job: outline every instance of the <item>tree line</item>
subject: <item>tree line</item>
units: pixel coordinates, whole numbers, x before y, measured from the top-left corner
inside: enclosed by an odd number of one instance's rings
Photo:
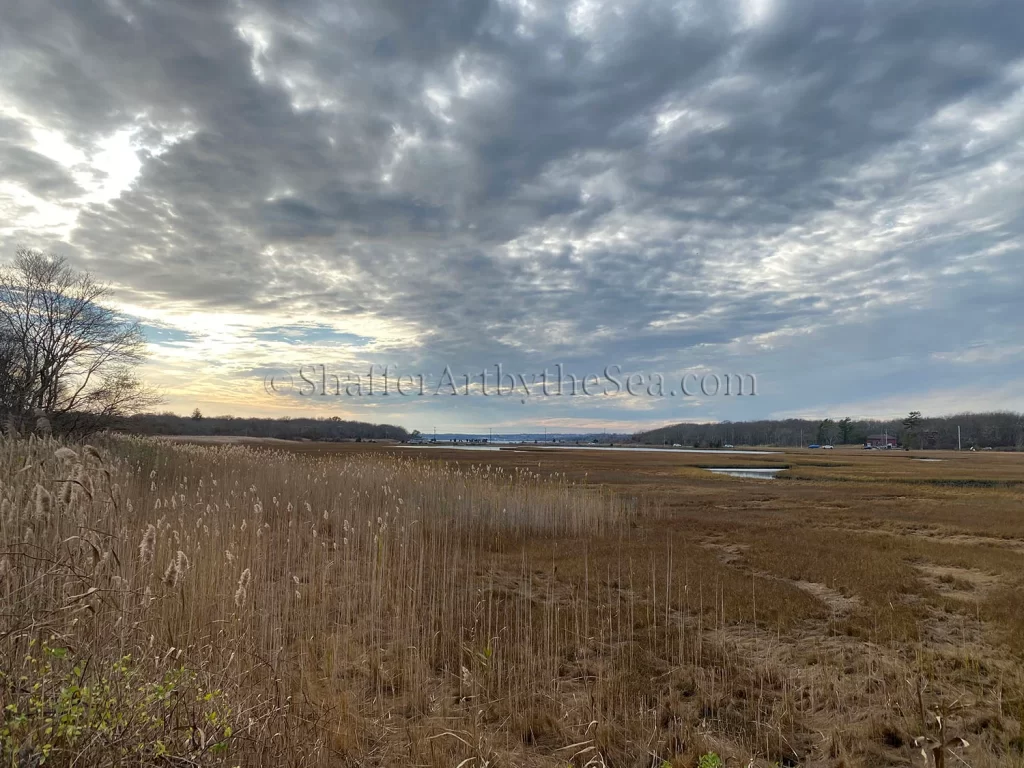
[[[197,410],[190,417],[180,416],[173,413],[151,413],[131,415],[120,420],[118,430],[144,434],[163,435],[264,437],[295,440],[337,441],[386,439],[404,441],[409,440],[409,434],[403,427],[344,420],[337,417],[317,418],[252,418],[225,416],[207,417]]]
[[[682,423],[636,434],[631,440],[645,444],[661,444],[719,448],[726,444],[796,447],[817,443],[823,445],[864,444],[870,436],[887,434],[896,438],[900,446],[918,449],[957,449],[959,428],[962,448],[1024,450],[1024,414],[1013,412],[964,413],[945,416],[926,417],[915,411],[902,419],[884,420],[858,420],[850,418],[813,420],[797,419],[707,423]]]

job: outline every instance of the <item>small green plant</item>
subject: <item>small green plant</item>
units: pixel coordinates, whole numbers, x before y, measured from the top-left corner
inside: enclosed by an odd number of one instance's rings
[[[698,768],[722,768],[723,762],[721,758],[717,753],[709,752],[700,757],[698,763]]]
[[[227,752],[233,732],[231,709],[219,707],[220,690],[207,690],[199,685],[196,674],[180,666],[171,666],[147,680],[141,667],[128,655],[102,666],[75,659],[67,648],[33,643],[24,658],[20,675],[0,674],[0,687],[7,701],[0,726],[0,765],[43,765],[49,762],[87,761],[102,754],[108,762],[128,759],[138,764],[179,760],[189,764],[200,758],[210,760]]]

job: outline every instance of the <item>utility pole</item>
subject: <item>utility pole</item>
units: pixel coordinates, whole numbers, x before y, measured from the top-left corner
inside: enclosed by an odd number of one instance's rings
[[[958,424],[958,451],[962,451],[961,427]]]

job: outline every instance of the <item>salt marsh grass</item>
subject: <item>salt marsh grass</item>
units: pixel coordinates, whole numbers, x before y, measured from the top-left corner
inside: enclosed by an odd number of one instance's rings
[[[537,609],[528,591],[499,600],[486,592],[494,559],[529,537],[558,537],[565,540],[616,531],[632,514],[618,499],[571,485],[564,478],[483,466],[463,469],[381,456],[311,458],[236,446],[211,448],[124,437],[82,447],[34,438],[0,442],[3,511],[0,646],[3,703],[11,716],[3,736],[6,762],[46,755],[51,764],[159,763],[161,759],[232,764],[313,764],[394,754],[396,736],[444,760],[464,747],[481,709],[497,701],[511,713],[528,707],[550,689],[560,659],[551,655],[578,618]],[[418,735],[413,714],[447,724],[433,733]]]
[[[713,476],[675,456],[582,452],[496,452],[484,455],[403,456],[385,447],[297,444],[287,450],[107,437],[90,446],[11,436],[0,441],[0,751],[5,766],[417,766],[475,768],[506,766],[689,768],[703,759],[756,768],[778,765],[846,766],[925,765],[916,743],[953,744],[946,764],[1022,766],[1024,699],[1019,639],[1024,533],[1016,487],[953,489],[889,478],[899,467],[851,455],[835,472],[858,479],[836,481],[798,454],[787,456],[797,480],[766,484]],[[1003,456],[1004,468],[947,463],[965,476],[1012,476],[1020,465]],[[933,465],[914,463],[915,472],[935,474]]]

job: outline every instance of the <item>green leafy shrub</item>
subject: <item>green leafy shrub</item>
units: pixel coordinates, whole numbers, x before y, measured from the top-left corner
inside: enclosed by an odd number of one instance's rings
[[[0,699],[3,703],[3,718],[0,727],[0,763],[4,766],[71,764],[96,766],[124,764],[141,765],[171,764],[204,765],[224,764],[230,752],[235,716],[229,707],[221,707],[221,691],[204,689],[195,672],[174,664],[152,671],[135,663],[129,654],[108,664],[78,659],[66,648],[32,642],[17,675],[0,671]]]

